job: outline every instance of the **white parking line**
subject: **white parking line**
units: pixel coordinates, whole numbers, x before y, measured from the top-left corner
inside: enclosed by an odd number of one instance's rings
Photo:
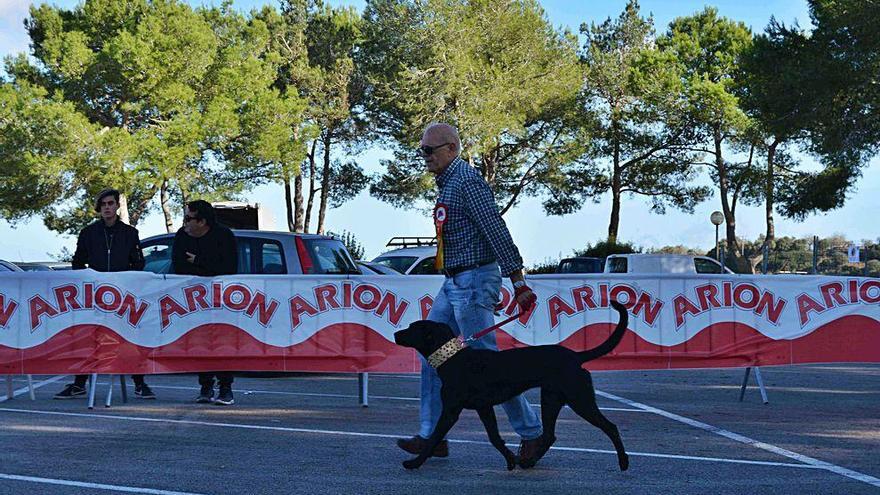
[[[35,390],[41,387],[60,380],[68,375],[58,375],[43,381],[33,384],[33,387]],[[24,387],[17,390],[13,392],[13,397],[15,397],[28,393],[29,391],[28,387]],[[4,394],[0,399],[0,404],[6,401],[10,398]]]
[[[632,407],[644,410],[721,436],[748,445],[810,465],[818,469],[822,469],[875,486],[880,488],[880,479],[820,460],[813,458],[770,444],[764,443],[730,431],[676,414],[605,392],[596,390],[597,395],[610,399],[615,400]]]
[[[359,398],[359,395],[349,394],[315,393],[301,392],[272,391],[264,390],[240,389],[236,388],[234,391],[243,395],[261,394],[274,395],[281,395],[334,398],[355,399]],[[384,396],[372,394],[368,396],[372,399],[380,399],[418,402],[420,399],[416,397]],[[186,390],[195,391],[199,390],[198,387],[174,386],[151,385],[152,389]],[[636,408],[600,407],[600,410],[642,413],[649,412]],[[531,403],[532,407],[541,408],[540,404],[535,404]]]
[[[0,473],[0,479],[56,485],[60,485],[101,490],[107,490],[121,492],[160,495],[200,495],[190,492],[168,491],[164,490],[145,488],[127,486],[103,484],[59,479],[14,475],[10,474]]]
[[[103,420],[108,419],[126,421],[173,424],[269,431],[361,437],[391,439],[403,438],[408,435],[374,433],[351,431],[312,429],[220,422],[213,422],[193,420],[180,420],[132,416],[81,413],[5,408],[0,408],[0,412],[31,414],[39,415],[77,417]],[[633,456],[712,462],[716,462],[805,469],[822,469],[819,467],[807,464],[749,460],[741,459],[692,456],[672,454],[637,452],[629,451],[628,455]],[[595,449],[572,447],[561,447],[553,446],[551,450],[570,452],[611,454],[616,455],[616,451],[610,450]],[[449,439],[449,443],[471,444],[491,446],[490,442],[469,440]],[[512,448],[519,444],[510,444]]]

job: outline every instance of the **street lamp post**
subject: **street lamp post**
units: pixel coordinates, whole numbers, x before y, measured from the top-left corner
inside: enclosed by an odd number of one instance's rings
[[[720,262],[719,243],[719,227],[724,221],[724,216],[722,212],[718,211],[714,211],[710,216],[711,223],[715,225],[715,239],[716,257],[716,261]]]

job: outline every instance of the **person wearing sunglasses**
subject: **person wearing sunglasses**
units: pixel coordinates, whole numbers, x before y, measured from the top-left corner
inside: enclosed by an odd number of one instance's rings
[[[137,229],[125,223],[119,218],[118,211],[120,207],[120,192],[115,189],[103,189],[98,195],[93,208],[100,218],[80,231],[75,252],[72,261],[73,270],[89,268],[101,272],[141,271],[146,264],[140,247],[139,234]],[[68,385],[53,398],[59,400],[85,397],[86,393],[85,385],[89,375],[75,375],[74,383]],[[144,375],[131,375],[135,388],[135,396],[144,399],[155,399],[156,395],[145,382]]]
[[[209,277],[234,274],[238,272],[237,245],[234,235],[230,229],[217,222],[212,205],[204,200],[196,200],[186,204],[183,227],[175,235],[172,251],[172,260],[174,273]],[[232,389],[233,373],[227,372],[207,372],[199,373],[200,392],[196,399],[197,403],[213,403],[217,405],[234,405],[234,399]],[[219,383],[218,396],[214,398],[214,384],[215,376]]]
[[[456,334],[467,338],[480,330],[494,325],[494,310],[499,301],[502,276],[509,277],[513,284],[517,301],[522,311],[531,310],[537,297],[525,283],[522,258],[498,210],[490,187],[478,170],[460,157],[461,143],[458,131],[447,123],[433,123],[426,128],[417,151],[424,161],[426,169],[435,176],[439,191],[434,211],[434,221],[438,244],[435,268],[446,277],[426,319],[449,325]],[[408,439],[398,439],[397,446],[410,453],[420,453],[434,429],[441,412],[440,379],[433,367],[421,357],[420,428],[418,435]],[[519,451],[521,467],[532,467],[537,461],[542,432],[541,420],[521,394],[502,405],[512,426],[522,438]],[[473,348],[497,351],[496,337],[494,331],[467,345]],[[444,439],[432,452],[435,457],[447,457],[449,443]]]

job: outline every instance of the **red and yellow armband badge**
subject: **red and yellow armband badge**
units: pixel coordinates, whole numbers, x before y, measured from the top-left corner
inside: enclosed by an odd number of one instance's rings
[[[444,253],[443,232],[443,228],[448,216],[448,208],[445,204],[437,203],[434,210],[434,218],[437,243],[437,252],[435,260],[435,269],[440,272],[444,267]]]

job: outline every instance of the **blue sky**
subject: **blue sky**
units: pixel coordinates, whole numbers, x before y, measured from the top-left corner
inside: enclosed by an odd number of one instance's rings
[[[548,217],[542,213],[539,199],[526,199],[504,216],[528,266],[553,258],[570,255],[572,251],[606,236],[610,206],[610,195],[597,204],[587,204],[576,213],[560,217]],[[621,215],[620,238],[646,248],[680,244],[709,250],[714,242],[714,228],[709,220],[710,213],[721,208],[717,194],[700,205],[692,215],[670,210],[664,216],[651,214],[646,202],[640,198],[624,199]],[[388,239],[394,236],[434,235],[431,220],[420,212],[425,208],[395,209],[363,193],[354,200],[327,213],[328,230],[352,232],[365,248],[368,259],[382,252]],[[844,235],[851,239],[878,239],[877,230],[864,220],[876,205],[874,198],[880,197],[880,159],[874,158],[843,208],[830,213],[814,215],[799,223],[776,217],[777,236]],[[717,7],[721,15],[743,22],[755,31],[763,30],[772,15],[787,24],[798,21],[802,27],[810,26],[807,3],[802,0],[747,0],[710,2],[642,0],[642,13],[653,13],[658,32],[662,32],[672,19],[699,11],[707,4]],[[54,233],[45,228],[38,217],[12,226],[0,219],[0,259],[31,261],[49,259],[48,253],[57,253],[64,247],[74,249],[75,238]],[[575,32],[582,22],[600,22],[609,16],[616,17],[623,9],[626,0],[605,1],[599,0],[570,2],[557,0],[541,1],[551,22],[557,26],[566,26]],[[26,0],[0,0],[0,57],[27,50],[28,40],[22,24],[30,3]],[[280,184],[256,188],[247,195],[248,200],[267,206],[279,227],[284,225],[284,196]],[[763,206],[751,207],[740,205],[737,210],[737,234],[752,240],[764,231]],[[164,224],[160,213],[150,215],[138,225],[142,238],[164,232]],[[378,160],[388,155],[384,149],[372,149],[356,158],[367,171],[378,171]],[[245,11],[270,2],[251,0],[234,2],[235,7]],[[335,0],[331,3],[363,8],[364,2]],[[70,9],[75,1],[49,2]]]

